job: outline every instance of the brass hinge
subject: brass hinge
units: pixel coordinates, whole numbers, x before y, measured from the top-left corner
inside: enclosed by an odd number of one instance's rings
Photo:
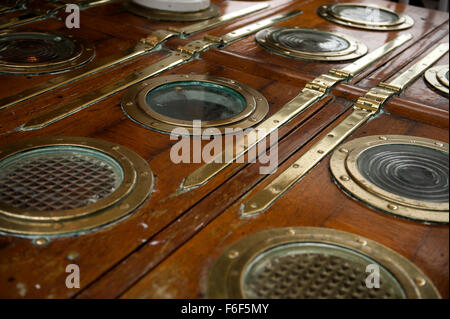
[[[345,71],[332,68],[329,71],[330,74],[335,75],[341,78],[346,79],[350,78],[351,76],[351,74],[350,73]]]
[[[378,84],[380,85],[379,86],[390,90],[396,92],[396,93],[401,91],[402,89],[401,87],[395,86],[388,83],[382,82]]]
[[[221,44],[223,41],[222,37],[219,37],[211,35],[206,35],[204,38],[205,41],[213,42],[214,43]]]
[[[378,111],[383,104],[395,93],[391,90],[387,90],[381,87],[376,87],[371,89],[363,96],[359,98],[355,104],[355,108],[364,109],[369,111],[374,112]]]

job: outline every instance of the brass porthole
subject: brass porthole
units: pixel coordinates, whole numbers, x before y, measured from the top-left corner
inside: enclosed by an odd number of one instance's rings
[[[201,128],[210,128],[212,135],[223,134],[227,133],[227,129],[245,129],[254,125],[264,119],[269,109],[267,101],[261,93],[241,83],[229,79],[200,75],[172,75],[151,79],[131,88],[124,96],[122,100],[122,107],[125,113],[133,120],[147,127],[161,132],[170,133],[176,128],[183,127],[190,136],[204,133],[194,128],[194,121],[201,121]]]
[[[313,227],[294,227],[265,230],[248,236],[229,247],[216,261],[210,270],[207,285],[207,298],[292,299],[345,299],[349,298],[368,299],[399,299],[440,298],[439,292],[423,272],[408,260],[390,249],[374,241],[349,233],[332,229]],[[367,287],[366,282],[369,275],[375,268],[379,270],[379,288]]]
[[[63,235],[87,231],[114,222],[135,210],[151,193],[153,186],[153,175],[146,161],[130,150],[122,146],[101,140],[82,137],[47,137],[28,140],[5,146],[0,149],[0,231],[15,235]]]
[[[93,59],[95,52],[93,45],[83,39],[57,32],[28,32],[4,31],[0,33],[0,73],[21,74],[34,74],[57,73],[73,69],[81,66]]]
[[[336,4],[330,4],[319,7],[318,14],[323,18],[338,24],[356,28],[373,30],[386,31],[401,30],[409,28],[414,25],[414,20],[410,17],[379,6],[353,3],[340,3]]]
[[[337,33],[313,29],[296,27],[275,27],[263,30],[257,33],[256,38],[257,43],[269,51],[285,56],[309,60],[328,61],[342,61],[354,59],[366,54],[368,50],[366,45],[348,36]]]
[[[426,71],[424,76],[426,81],[434,88],[443,93],[447,95],[449,94],[449,65],[439,65],[441,66],[436,66],[431,68]]]
[[[330,169],[338,185],[353,197],[377,209],[394,215],[424,222],[449,223],[449,147],[447,143],[419,137],[396,135],[387,135],[385,136],[372,136],[356,139],[345,144],[335,151],[330,160]]]
[[[200,21],[210,19],[215,17],[220,14],[220,9],[216,5],[212,4],[206,9],[198,11],[192,12],[178,12],[154,9],[143,6],[133,2],[132,0],[127,0],[123,2],[124,8],[128,11],[132,13],[149,19],[165,21],[170,21],[189,22]]]

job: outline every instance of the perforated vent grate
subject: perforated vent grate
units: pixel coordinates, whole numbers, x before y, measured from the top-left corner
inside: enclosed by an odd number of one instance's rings
[[[82,149],[58,147],[52,147],[45,150],[31,151],[13,156],[0,163],[0,202],[16,208],[40,211],[65,210],[82,207],[96,202],[101,199],[106,197],[115,191],[122,181],[122,173],[120,167],[114,160],[99,152],[88,152]]]
[[[381,266],[366,257],[354,251],[335,246],[310,243],[279,246],[257,256],[248,266],[243,279],[243,291],[246,298],[265,298],[302,299],[306,298],[345,299],[353,298],[362,299],[380,299],[403,298],[403,290],[393,276]],[[379,287],[368,288],[366,281],[371,271],[366,272],[366,267],[371,264],[377,265],[379,272]],[[370,277],[368,283],[374,283]]]

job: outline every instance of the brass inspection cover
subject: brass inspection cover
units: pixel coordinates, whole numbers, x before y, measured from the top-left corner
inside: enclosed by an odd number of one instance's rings
[[[263,30],[257,33],[256,38],[257,43],[269,51],[285,56],[309,60],[328,61],[343,61],[357,58],[367,53],[368,49],[364,44],[348,36],[338,33],[306,28],[292,27],[275,27]]]
[[[391,135],[379,136],[377,135],[356,139],[344,144],[335,151],[330,160],[330,169],[336,181],[347,193],[372,207],[391,214],[425,222],[449,223],[449,147],[447,143],[413,136]]]
[[[408,260],[390,249],[374,241],[349,233],[326,228],[308,227],[295,227],[265,230],[246,237],[231,246],[218,258],[210,270],[207,286],[207,298],[292,299],[337,299],[356,298],[360,299],[377,298],[440,298],[439,292],[423,272]],[[379,288],[368,288],[365,281],[371,272],[367,272],[367,265],[373,265],[379,269]]]
[[[322,5],[318,10],[318,15],[327,20],[343,25],[356,28],[373,30],[386,31],[400,30],[409,28],[414,25],[414,20],[409,16],[398,13],[391,10],[374,5],[359,4],[353,3],[341,3],[337,4]]]
[[[443,93],[447,95],[449,94],[449,65],[439,65],[441,66],[436,66],[431,68],[426,71],[424,75],[425,79],[427,82],[429,84],[434,88]]]
[[[122,146],[101,140],[82,137],[48,137],[27,140],[0,148],[0,231],[17,235],[59,235],[90,230],[118,220],[135,210],[151,193],[153,186],[153,175],[146,161],[135,153]]]
[[[269,109],[268,102],[261,93],[241,83],[228,79],[202,75],[172,75],[151,79],[131,88],[124,96],[122,100],[122,107],[125,113],[133,120],[149,128],[162,132],[169,133],[179,127],[185,128],[191,135],[195,135],[196,131],[193,126],[195,120],[201,120],[202,128],[217,129],[211,132],[211,135],[218,135],[214,131],[224,134],[227,128],[236,129],[236,128],[245,129],[254,125],[264,119]]]
[[[4,31],[0,33],[0,73],[25,74],[33,74],[56,73],[73,69],[81,66],[90,61],[94,57],[95,53],[93,45],[82,39],[73,36],[55,32],[26,32]]]
[[[155,9],[146,7],[133,2],[132,0],[127,0],[123,2],[124,8],[128,11],[132,13],[149,19],[165,21],[170,21],[189,22],[200,21],[210,19],[215,17],[220,14],[220,9],[216,5],[212,4],[206,9],[194,12],[180,12],[160,10]]]

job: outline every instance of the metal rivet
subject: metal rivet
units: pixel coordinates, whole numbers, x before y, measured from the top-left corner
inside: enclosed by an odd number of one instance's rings
[[[38,238],[34,240],[34,244],[38,246],[43,246],[47,244],[48,243],[48,239],[44,238]]]
[[[443,143],[436,141],[435,144],[436,145],[440,147],[443,147],[445,145]]]
[[[380,136],[379,139],[382,140],[387,140],[387,137],[383,136]]]
[[[133,104],[133,102],[127,102],[126,105],[128,106],[132,106]]]
[[[357,242],[363,246],[366,246],[367,245],[367,241],[362,239],[357,239]]]
[[[421,277],[417,277],[415,280],[416,284],[421,287],[425,285],[426,284],[426,280],[425,279]]]
[[[342,148],[338,150],[342,153],[348,153],[349,151],[349,150],[345,148]]]
[[[398,208],[399,207],[393,204],[388,204],[388,206],[387,207],[392,210],[397,210]]]
[[[272,122],[276,123],[279,123],[279,120],[275,120]]]
[[[78,259],[80,255],[79,253],[75,251],[72,251],[68,253],[66,257],[67,260],[74,261]]]
[[[293,167],[294,168],[298,168],[300,166],[298,164],[294,164]]]
[[[294,229],[289,229],[288,233],[292,235],[295,235],[296,233]]]
[[[228,257],[233,259],[239,256],[239,252],[237,251],[230,251],[228,255]]]
[[[279,188],[275,186],[276,187],[272,187],[271,190],[272,192],[277,193],[281,190]]]
[[[332,134],[328,134],[328,137],[333,138],[335,136]]]
[[[350,179],[348,176],[344,175],[339,178],[343,181],[349,181]]]
[[[120,149],[120,147],[116,145],[117,146],[113,146],[112,149],[116,151]]]
[[[259,206],[255,203],[251,203],[250,206],[252,208],[256,208]]]
[[[325,152],[322,150],[318,150],[317,153],[322,154]]]

